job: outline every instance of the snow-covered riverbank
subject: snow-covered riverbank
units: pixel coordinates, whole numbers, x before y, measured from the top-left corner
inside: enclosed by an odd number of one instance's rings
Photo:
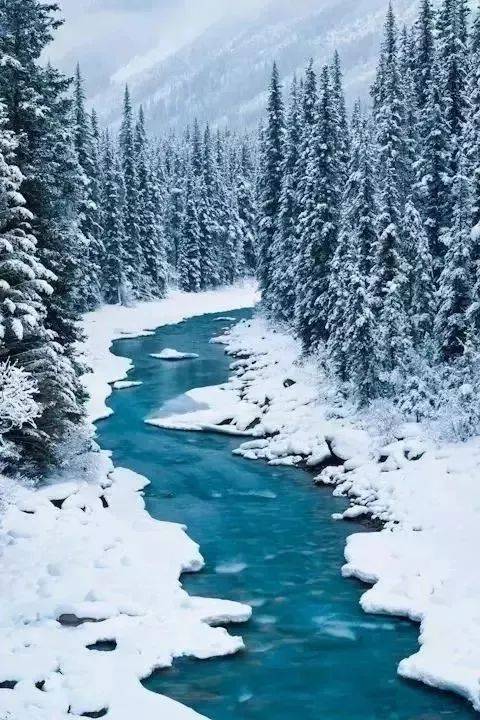
[[[203,658],[233,653],[243,646],[242,640],[214,624],[247,620],[251,608],[235,603],[190,597],[182,590],[179,579],[182,572],[199,570],[203,563],[199,550],[180,526],[153,520],[146,511],[140,491],[149,481],[130,471],[113,467],[107,453],[101,452],[79,458],[70,472],[37,491],[23,487],[11,488],[11,501],[2,519],[0,531],[0,718],[13,720],[68,720],[85,715],[99,717],[107,713],[110,720],[152,719],[185,720],[199,715],[167,698],[148,692],[139,682],[156,668],[169,666],[175,657],[186,655]],[[175,293],[165,300],[130,308],[108,307],[85,316],[85,355],[94,372],[85,377],[85,384],[91,395],[88,411],[91,422],[111,414],[105,403],[111,392],[111,383],[125,379],[131,363],[109,353],[113,339],[132,336],[200,314],[227,311],[253,305],[257,298],[254,286],[191,295]],[[109,641],[110,652],[100,651],[98,642]]]
[[[399,663],[399,674],[462,694],[480,711],[480,574],[476,557],[480,546],[480,438],[464,444],[435,443],[424,428],[415,424],[401,425],[388,414],[360,418],[335,405],[330,386],[313,362],[301,364],[299,345],[288,336],[270,329],[261,318],[238,326],[220,340],[234,357],[232,381],[222,387],[193,390],[189,395],[200,404],[197,411],[148,421],[155,425],[186,430],[216,429],[220,432],[251,436],[237,452],[249,459],[263,459],[273,464],[305,464],[317,471],[318,481],[335,485],[335,491],[352,501],[344,519],[368,516],[385,522],[382,532],[352,535],[347,543],[344,576],[354,576],[373,585],[362,597],[362,606],[367,612],[403,615],[421,623],[419,652]]]

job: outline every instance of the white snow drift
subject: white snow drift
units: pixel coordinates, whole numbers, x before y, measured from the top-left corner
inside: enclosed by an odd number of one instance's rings
[[[189,395],[202,405],[188,413],[149,421],[164,427],[198,430],[212,429],[252,436],[235,452],[249,459],[263,459],[272,464],[305,464],[319,471],[318,482],[335,485],[335,493],[351,499],[351,506],[341,517],[348,520],[367,515],[385,522],[382,532],[352,535],[348,540],[344,576],[354,576],[374,586],[362,596],[361,605],[366,611],[406,616],[421,623],[419,651],[399,664],[399,674],[463,695],[480,711],[480,571],[477,557],[480,544],[480,437],[463,444],[435,444],[423,427],[412,422],[397,426],[386,418],[382,426],[337,405],[330,384],[313,361],[302,361],[300,345],[288,336],[272,329],[261,319],[239,325],[219,340],[236,359],[232,364],[233,376],[228,385],[192,391]]]
[[[196,359],[200,356],[195,353],[184,352],[180,352],[174,349],[166,348],[159,353],[153,353],[149,355],[153,358],[173,362],[180,361],[188,359]]]
[[[0,536],[0,575],[2,582],[0,608],[0,717],[10,720],[73,720],[87,713],[107,713],[108,720],[131,720],[134,716],[146,720],[192,720],[201,716],[168,698],[147,691],[139,681],[157,668],[169,667],[175,657],[186,655],[202,658],[232,653],[244,646],[241,639],[214,625],[247,620],[251,608],[236,603],[190,597],[183,591],[179,579],[182,572],[199,570],[203,562],[197,546],[188,538],[182,526],[155,521],[147,514],[141,492],[149,481],[127,470],[113,468],[107,453],[101,452],[80,458],[75,471],[35,491],[19,487],[2,520]],[[91,421],[110,414],[105,405],[112,383],[124,380],[130,361],[111,355],[109,349],[113,338],[137,335],[144,329],[179,321],[194,314],[229,310],[253,305],[256,289],[247,287],[194,296],[176,293],[164,301],[131,308],[107,307],[85,317],[85,350],[94,372],[84,379],[92,395],[89,408]],[[99,652],[97,642],[110,641],[111,652]]]

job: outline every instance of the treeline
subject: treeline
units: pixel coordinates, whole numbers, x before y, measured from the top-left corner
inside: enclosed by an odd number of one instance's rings
[[[371,108],[357,104],[351,119],[346,112],[339,57],[317,77],[311,64],[301,82],[294,81],[286,110],[276,67],[273,72],[267,119],[262,144],[260,259],[259,271],[264,307],[271,316],[287,324],[301,338],[306,352],[318,351],[347,394],[362,406],[376,398],[391,398],[405,415],[416,418],[437,416],[443,406],[456,421],[455,433],[461,437],[478,430],[480,422],[478,350],[480,317],[480,11],[471,19],[467,0],[444,0],[438,10],[430,0],[422,0],[418,19],[412,28],[399,28],[391,6],[388,11],[377,73],[371,92]]]
[[[0,3],[0,469],[18,465],[18,460],[37,466],[55,461],[58,446],[69,437],[76,438],[84,415],[85,395],[79,378],[85,370],[78,357],[79,315],[104,303],[124,303],[163,297],[170,283],[193,292],[236,280],[255,266],[256,224],[255,151],[252,155],[246,141],[222,131],[214,134],[196,125],[184,135],[155,141],[147,137],[143,112],[134,117],[128,89],[125,93],[123,119],[118,135],[100,129],[96,114],[87,112],[80,69],[73,80],[41,62],[41,55],[60,25],[57,4],[31,0],[5,0]]]

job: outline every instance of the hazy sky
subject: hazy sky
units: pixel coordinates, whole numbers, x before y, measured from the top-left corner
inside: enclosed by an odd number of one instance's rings
[[[233,14],[240,4],[242,13],[263,4],[267,0],[243,0],[239,3],[229,0],[59,0],[66,22],[45,55],[65,72],[71,73],[77,61],[81,63],[90,96],[101,92],[113,77],[123,83],[132,70],[145,67],[177,49],[195,37],[211,23]]]

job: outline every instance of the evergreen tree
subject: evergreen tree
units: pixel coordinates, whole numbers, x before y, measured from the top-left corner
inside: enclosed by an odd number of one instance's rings
[[[122,171],[120,160],[112,145],[108,131],[105,138],[103,164],[104,169],[103,178],[103,195],[102,202],[104,227],[105,261],[103,280],[103,290],[106,301],[110,303],[129,304],[131,297],[130,288],[127,282],[126,264],[128,259],[125,249],[126,240],[123,222],[122,197],[124,193]]]
[[[182,230],[182,238],[180,248],[178,271],[180,288],[188,292],[199,292],[201,287],[200,229],[196,203],[197,182],[199,181],[194,177],[193,168],[190,168],[186,183],[186,199]]]
[[[451,226],[445,233],[444,243],[448,247],[444,267],[440,277],[438,293],[439,307],[435,322],[435,333],[439,349],[439,354],[442,359],[450,361],[462,355],[469,330],[468,311],[471,305],[473,268],[472,267],[472,243],[471,222],[472,212],[469,180],[465,174],[465,158],[462,152],[459,157],[458,168],[453,189],[454,202],[453,221]]]
[[[125,232],[125,274],[134,296],[138,298],[147,298],[149,293],[148,286],[145,282],[145,268],[140,236],[138,182],[135,146],[135,137],[133,125],[132,107],[128,85],[125,90],[123,110],[123,118],[119,138],[124,181],[124,201],[123,205],[124,215],[123,221]]]
[[[247,273],[252,274],[255,272],[257,264],[258,242],[258,212],[255,189],[255,170],[246,140],[241,144],[241,155],[238,169],[237,186],[238,208],[241,230],[244,240],[244,256]]]
[[[103,231],[100,218],[98,160],[96,160],[95,140],[93,136],[94,126],[85,109],[85,96],[80,68],[77,64],[74,91],[74,139],[79,163],[82,171],[79,211],[80,215],[80,228],[87,243],[87,254],[84,264],[84,279],[83,283],[86,288],[86,294],[81,304],[83,309],[91,309],[100,304],[102,299],[101,282],[101,268],[104,249],[102,238]]]
[[[428,237],[421,218],[411,198],[406,205],[404,219],[404,233],[406,245],[411,259],[410,294],[409,298],[413,332],[413,336],[417,347],[421,347],[432,338],[433,323],[436,310],[434,277],[433,270],[433,259],[429,249]]]
[[[415,29],[415,45],[414,64],[416,99],[417,110],[421,113],[424,109],[429,99],[435,58],[434,17],[434,12],[431,0],[421,0],[420,14]]]
[[[294,316],[296,295],[295,291],[296,265],[298,251],[296,234],[299,220],[300,208],[298,193],[298,181],[297,172],[299,159],[300,141],[300,112],[297,83],[294,79],[291,91],[290,107],[287,121],[286,132],[285,150],[282,171],[283,180],[279,216],[279,226],[273,247],[273,276],[272,313],[277,319],[290,325],[294,322]]]
[[[337,244],[340,216],[340,167],[336,153],[336,121],[328,67],[322,71],[318,114],[314,139],[313,151],[307,170],[307,189],[303,199],[304,209],[300,218],[299,252],[300,256],[297,280],[296,328],[306,350],[310,350],[327,337],[328,279],[329,267]]]
[[[370,131],[367,123],[360,115],[358,104],[355,111],[352,135],[352,150],[348,178],[342,198],[342,217],[338,244],[331,264],[329,282],[328,353],[331,364],[340,380],[351,379],[356,373],[350,363],[350,357],[355,358],[355,368],[366,366],[370,360],[374,364],[366,374],[366,385],[360,394],[363,402],[366,398],[367,390],[373,393],[372,374],[377,375],[376,365],[377,361],[375,346],[371,344],[373,337],[372,301],[367,282],[371,272],[373,251],[377,240],[376,228],[377,212],[373,171],[373,151]],[[358,332],[365,331],[365,337],[358,348],[354,347]],[[352,330],[347,339],[345,334],[351,324]],[[352,319],[352,308],[355,308],[355,320]],[[361,356],[364,351],[366,356],[362,362]]]
[[[272,253],[274,240],[278,227],[278,216],[281,202],[282,180],[282,172],[284,152],[284,112],[282,94],[277,66],[274,64],[270,88],[267,123],[264,131],[262,153],[262,170],[260,184],[260,217],[258,277],[262,292],[263,304],[268,311],[271,307],[273,290],[272,285],[273,262]]]
[[[442,239],[450,221],[450,169],[449,160],[450,156],[448,143],[449,131],[443,102],[440,91],[436,83],[432,83],[427,103],[421,115],[421,138],[418,161],[416,165],[416,178],[415,189],[427,233],[429,246],[433,257],[435,278],[438,278],[444,263],[445,248]]]

